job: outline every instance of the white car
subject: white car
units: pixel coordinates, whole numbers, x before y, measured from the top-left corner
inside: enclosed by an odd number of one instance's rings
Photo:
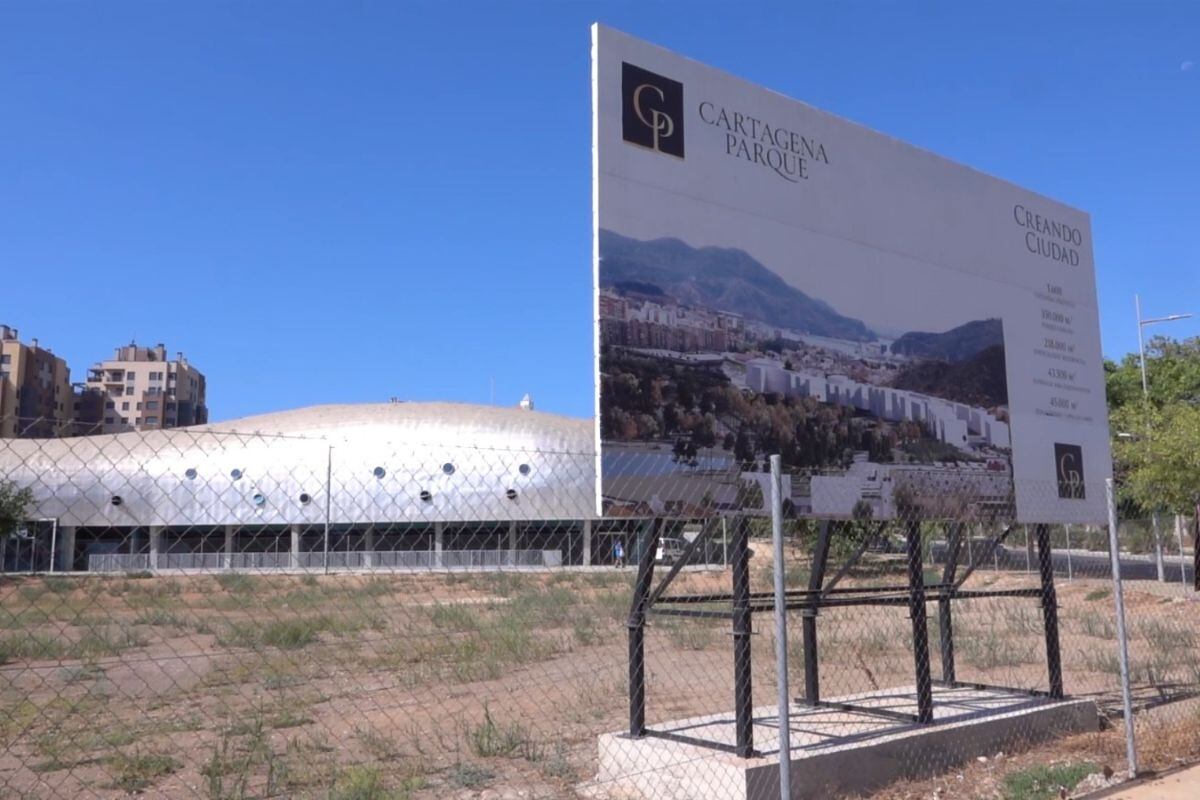
[[[687,543],[683,539],[673,538],[663,538],[659,541],[656,553],[656,562],[663,564],[672,564],[682,557]]]

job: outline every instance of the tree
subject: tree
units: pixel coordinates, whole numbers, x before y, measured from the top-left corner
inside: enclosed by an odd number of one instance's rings
[[[1111,429],[1114,436],[1114,470],[1122,502],[1135,504],[1145,511],[1160,510],[1190,514],[1200,502],[1200,337],[1179,341],[1157,336],[1146,344],[1146,366],[1149,396],[1142,389],[1140,362],[1137,354],[1126,355],[1119,364],[1109,361],[1105,365]]]
[[[1146,370],[1150,404],[1157,409],[1180,402],[1200,406],[1200,336],[1178,341],[1157,335],[1146,344]],[[1109,408],[1113,411],[1129,406],[1142,404],[1145,398],[1142,390],[1140,360],[1137,353],[1129,353],[1118,363],[1106,361],[1104,365]]]
[[[1116,410],[1111,416],[1115,431],[1132,433],[1129,437],[1115,437],[1114,456],[1122,484],[1123,497],[1146,509],[1160,509],[1175,513],[1192,513],[1200,503],[1200,406],[1177,401],[1162,408],[1131,406]]]
[[[14,532],[19,524],[26,518],[26,512],[33,499],[32,492],[27,488],[19,488],[10,481],[0,480],[0,536],[6,536]]]

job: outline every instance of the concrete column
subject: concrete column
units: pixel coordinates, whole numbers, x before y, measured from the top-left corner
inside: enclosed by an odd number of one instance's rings
[[[233,558],[235,546],[236,530],[236,525],[228,524],[224,526],[225,539],[223,553],[224,556],[222,565],[224,569],[233,569]]]
[[[364,549],[363,564],[365,568],[373,568],[373,554],[375,547],[375,531],[373,525],[368,525],[364,533]]]
[[[444,536],[444,524],[440,522],[434,522],[434,561],[433,566],[440,569],[443,565],[443,560],[442,556],[443,552]]]
[[[61,526],[58,530],[58,563],[57,568],[62,571],[69,572],[74,570],[74,561],[76,530],[76,526]]]
[[[510,521],[509,525],[508,536],[509,566],[516,566],[516,556],[518,540],[518,526],[516,521]]]
[[[165,529],[163,526],[151,526],[149,533],[149,566],[152,571],[159,569],[159,556],[162,545],[162,536]]]
[[[293,523],[290,527],[290,568],[295,569],[300,569],[300,549],[301,525]]]
[[[583,566],[591,566],[592,562],[592,520],[588,519],[583,521],[582,546],[582,562]]]

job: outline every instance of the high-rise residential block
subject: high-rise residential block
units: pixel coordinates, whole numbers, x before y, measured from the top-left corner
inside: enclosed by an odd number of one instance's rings
[[[91,426],[85,433],[114,433],[132,430],[150,430],[181,427],[206,423],[208,418],[205,376],[179,352],[174,360],[168,360],[165,346],[160,343],[153,347],[145,347],[132,343],[116,349],[114,358],[95,364],[89,369],[87,381],[75,397],[80,428]]]
[[[73,400],[69,371],[66,362],[52,353],[51,349],[41,347],[35,338],[28,345],[20,341],[18,330],[0,324],[0,438],[31,438],[64,435],[70,431],[73,417]]]

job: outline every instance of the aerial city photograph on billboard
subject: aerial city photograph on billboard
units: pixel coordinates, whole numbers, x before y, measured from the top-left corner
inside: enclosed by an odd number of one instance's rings
[[[788,506],[797,513],[827,517],[892,518],[913,508],[936,517],[941,509],[1069,522],[1103,520],[1102,487],[1109,458],[1089,222],[1086,214],[601,26],[593,45],[595,300],[601,510],[608,515],[651,513],[685,516],[763,510],[770,454],[782,455]]]

